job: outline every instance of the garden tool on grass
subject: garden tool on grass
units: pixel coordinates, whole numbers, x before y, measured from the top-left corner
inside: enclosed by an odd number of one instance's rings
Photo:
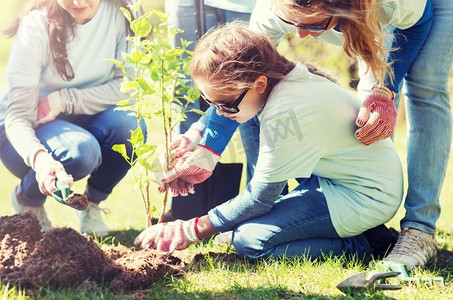
[[[364,271],[353,275],[349,277],[337,285],[337,288],[346,294],[349,294],[357,292],[367,292],[365,291],[373,292],[377,290],[398,290],[402,288],[400,286],[396,285],[381,283],[385,278],[394,277],[401,273],[396,271],[380,272],[370,272],[368,278],[365,271]]]
[[[405,282],[415,282],[419,286],[422,282],[429,282],[429,284],[433,285],[435,281],[439,281],[442,286],[445,286],[445,281],[443,277],[411,277],[407,269],[406,265],[401,263],[389,261],[380,261],[375,263],[374,268],[379,271],[396,271],[400,273],[398,277],[399,280]]]
[[[57,180],[56,185],[57,189],[52,193],[52,197],[58,202],[69,206],[75,209],[80,210],[85,210],[88,205],[88,199],[86,195],[77,194],[73,192],[70,188],[65,182]]]

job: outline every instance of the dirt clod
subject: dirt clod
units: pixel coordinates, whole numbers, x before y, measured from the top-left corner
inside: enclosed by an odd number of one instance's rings
[[[73,193],[72,192],[65,200],[69,205],[75,209],[80,210],[86,210],[88,206],[88,198],[85,194]]]
[[[30,213],[0,217],[0,281],[33,289],[38,287],[47,286],[58,288],[79,286],[88,282],[93,282],[97,284],[104,284],[113,291],[120,292],[149,288],[151,284],[166,276],[178,274],[184,270],[184,265],[178,258],[152,250],[137,250],[123,246],[106,246],[101,249],[89,235],[81,234],[70,228],[54,228],[42,234],[37,217]]]

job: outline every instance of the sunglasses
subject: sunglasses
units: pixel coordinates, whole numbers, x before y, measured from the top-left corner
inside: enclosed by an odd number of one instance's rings
[[[216,103],[206,98],[204,94],[200,91],[200,95],[203,100],[210,105],[214,106],[219,110],[225,113],[231,114],[235,114],[239,112],[240,111],[238,107],[249,90],[250,89],[246,89],[236,100],[234,103]]]
[[[330,16],[327,20],[327,23],[328,24],[311,24],[307,25],[303,24],[296,24],[291,22],[284,19],[274,12],[275,15],[283,22],[289,25],[295,26],[295,27],[306,30],[312,32],[322,32],[326,31],[330,24],[333,17],[334,16]],[[326,22],[326,21],[321,22],[323,23]]]

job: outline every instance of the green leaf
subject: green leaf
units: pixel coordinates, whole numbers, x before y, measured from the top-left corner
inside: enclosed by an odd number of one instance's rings
[[[149,55],[144,54],[140,60],[139,63],[142,65],[147,65],[151,63],[152,59],[153,58]]]
[[[136,50],[131,53],[130,58],[132,61],[132,63],[140,63],[140,62],[144,55],[144,53],[138,50]]]
[[[122,55],[123,59],[125,62],[133,64],[134,62],[131,57],[131,54],[129,53],[124,53],[123,51]]]
[[[131,140],[132,145],[140,145],[144,143],[144,137],[143,133],[141,129],[141,127],[137,127],[136,129],[131,132],[131,137],[130,142]]]
[[[132,17],[130,11],[123,7],[120,7],[120,9],[123,14],[129,22],[130,23],[132,19]]]
[[[154,69],[153,69],[150,75],[151,79],[154,81],[160,81],[161,75],[158,70]]]
[[[124,84],[123,86],[126,91],[135,90],[137,90],[139,86],[138,82],[136,81],[131,81],[129,82]]]
[[[141,159],[137,159],[137,162],[141,165],[146,169],[150,171],[152,171],[152,167],[151,164],[150,164],[145,160]]]
[[[144,18],[140,18],[138,19],[133,21],[131,25],[131,27],[134,32],[137,36],[144,37],[148,36],[148,35],[151,31],[152,27],[151,23],[146,19]]]
[[[129,99],[125,100],[122,100],[117,102],[117,105],[120,106],[125,106],[129,104]]]
[[[130,160],[129,156],[127,154],[126,148],[125,144],[116,144],[112,146],[112,150],[113,150],[121,154],[125,160],[129,162]]]
[[[195,86],[193,86],[187,91],[187,95],[192,99],[195,100],[199,98],[200,97],[200,93],[199,89]]]
[[[179,34],[184,32],[185,31],[178,28],[173,27],[171,28],[170,29],[170,34],[173,35]]]
[[[205,115],[205,112],[201,110],[193,108],[188,111],[190,112],[194,112],[202,116]]]
[[[157,146],[153,145],[145,144],[141,145],[136,149],[136,152],[139,157],[143,157],[145,159],[152,156],[155,153]]]
[[[145,79],[141,76],[137,78],[137,83],[138,81],[139,85],[144,92],[148,94],[153,94],[154,92],[149,86]]]
[[[163,21],[161,22],[166,22],[168,18],[169,15],[157,10],[153,10],[154,14],[155,14]]]

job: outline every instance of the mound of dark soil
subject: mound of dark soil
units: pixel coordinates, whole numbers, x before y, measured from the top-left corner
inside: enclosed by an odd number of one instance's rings
[[[44,233],[40,232],[41,228],[37,219],[33,214],[25,213],[0,218],[0,281],[31,288],[43,286],[60,287],[73,287],[89,281],[99,284],[103,283],[113,291],[122,292],[138,289],[149,288],[151,284],[166,276],[178,274],[184,270],[184,265],[180,259],[152,250],[137,250],[123,246],[112,246],[101,249],[98,245],[89,235],[81,234],[70,228],[54,228]]]

